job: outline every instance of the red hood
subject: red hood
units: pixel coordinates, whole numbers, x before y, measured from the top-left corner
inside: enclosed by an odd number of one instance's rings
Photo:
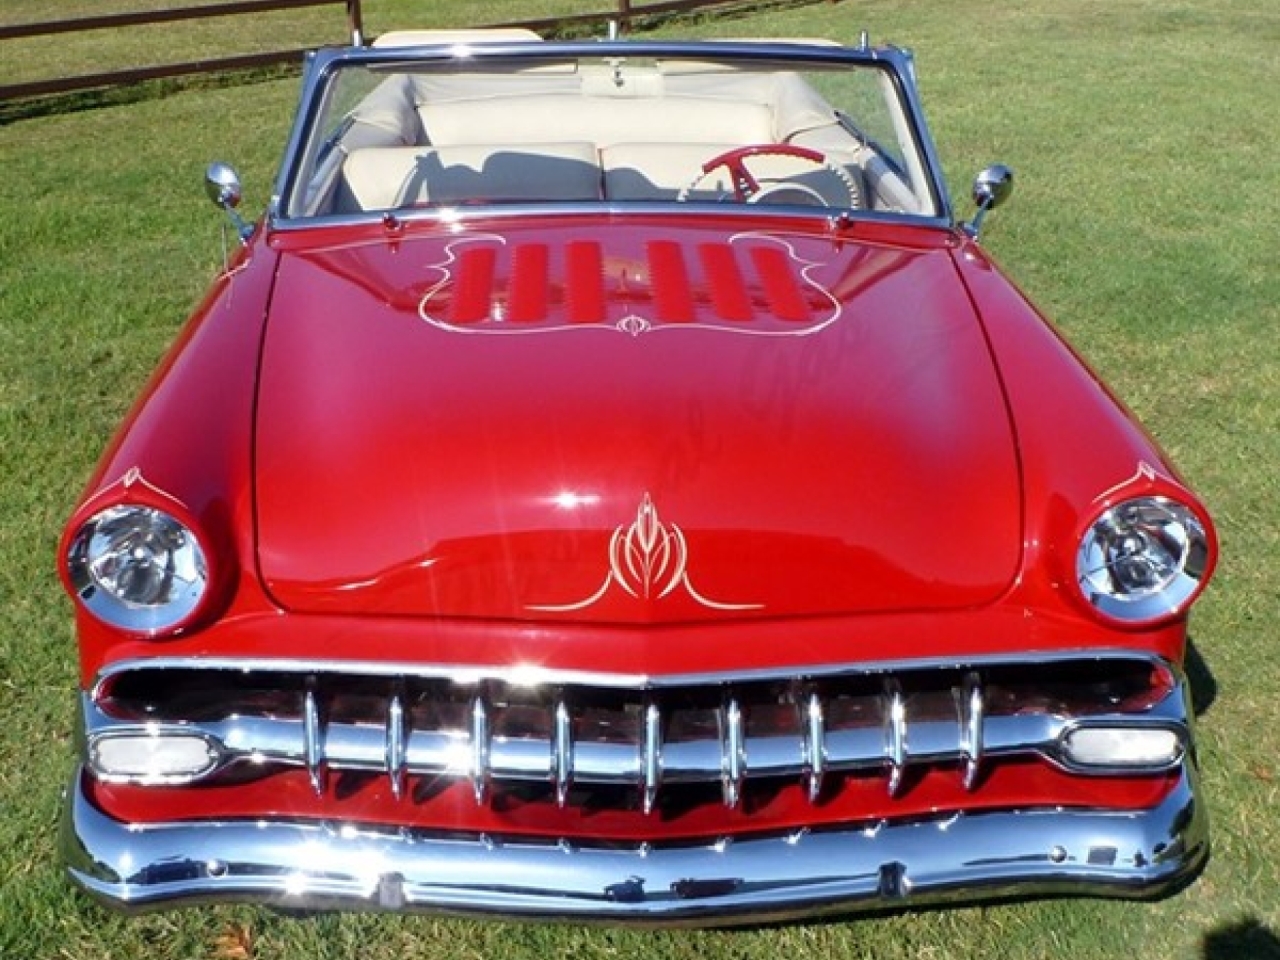
[[[272,594],[288,609],[343,612],[644,623],[975,606],[995,599],[1016,575],[1021,545],[1018,469],[1008,419],[989,351],[947,250],[836,242],[828,236],[703,232],[680,221],[597,225],[547,221],[494,234],[427,234],[284,254],[265,341],[257,422],[256,477],[261,571]]]

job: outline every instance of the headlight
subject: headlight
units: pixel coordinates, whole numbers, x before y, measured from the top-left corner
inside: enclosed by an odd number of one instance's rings
[[[153,633],[172,628],[188,618],[200,604],[209,585],[205,555],[194,534],[175,518],[155,508],[128,505],[113,507],[97,514],[82,526],[71,543],[68,559],[69,576],[79,599],[91,613],[111,625],[144,633]]]
[[[1181,612],[1197,594],[1209,564],[1209,546],[1204,527],[1198,517],[1185,505],[1164,497],[1142,497],[1120,503],[1100,515],[1084,534],[1077,555],[1076,570],[1079,587],[1088,601],[1101,612],[1116,619],[1133,622],[1149,621]]]

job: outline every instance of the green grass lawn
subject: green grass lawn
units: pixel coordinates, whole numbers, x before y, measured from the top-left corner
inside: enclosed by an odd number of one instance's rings
[[[60,524],[112,429],[220,263],[220,219],[202,195],[201,171],[213,157],[234,161],[247,181],[247,207],[262,208],[296,97],[296,78],[192,88],[123,105],[16,120],[0,128],[0,959],[219,958],[613,958],[1050,958],[1280,958],[1280,546],[1280,272],[1277,268],[1280,215],[1280,5],[1242,0],[898,0],[863,0],[668,26],[670,35],[828,36],[853,42],[860,31],[916,49],[926,107],[960,207],[973,174],[989,161],[1005,161],[1019,173],[1014,199],[990,218],[985,243],[1148,425],[1215,510],[1225,552],[1218,578],[1193,620],[1195,645],[1208,671],[1199,691],[1201,756],[1214,836],[1214,859],[1198,883],[1164,902],[1043,901],[736,932],[652,932],[369,915],[290,917],[249,908],[211,908],[128,919],[104,912],[65,884],[56,857],[59,794],[73,758],[74,645],[68,604],[53,573]],[[493,3],[367,0],[368,30],[517,19],[591,8],[561,0]],[[98,53],[156,59],[154,35],[0,48],[0,82],[77,71]],[[344,17],[339,7],[296,16],[312,41],[341,38]],[[41,19],[48,0],[6,0],[0,21]],[[107,4],[66,1],[68,13],[98,12]]]

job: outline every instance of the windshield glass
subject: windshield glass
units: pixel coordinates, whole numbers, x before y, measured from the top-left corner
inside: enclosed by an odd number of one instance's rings
[[[512,203],[710,202],[775,204],[934,217],[939,211],[898,85],[888,67],[874,62],[800,63],[705,58],[705,46],[697,58],[636,57],[429,59],[371,63],[336,61],[316,92],[319,104],[281,212],[291,218]]]

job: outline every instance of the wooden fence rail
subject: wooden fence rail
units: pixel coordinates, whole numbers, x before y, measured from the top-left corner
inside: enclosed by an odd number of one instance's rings
[[[0,41],[92,30],[108,29],[214,17],[250,14],[344,3],[351,37],[355,44],[363,43],[361,0],[227,0],[223,2],[142,12],[130,12],[46,22],[0,25]],[[0,86],[0,103],[202,73],[250,69],[286,63],[300,63],[307,49],[292,49],[135,68]],[[522,26],[538,31],[558,32],[573,27],[617,21],[623,28],[644,21],[687,12],[754,8],[810,2],[815,0],[663,0],[637,5],[630,0],[617,0],[614,10],[504,23],[498,26]]]
[[[348,24],[353,41],[362,42],[363,30],[360,0],[231,0],[222,3],[22,24],[0,25],[0,41],[77,32],[294,9],[342,3],[346,8]],[[5,85],[0,85],[0,101],[22,99],[217,71],[247,69],[302,60],[305,49],[291,49],[236,56],[230,56]]]
[[[696,11],[705,12],[757,9],[814,2],[818,0],[661,0],[639,4],[634,3],[630,0],[616,0],[616,6],[613,10],[547,18],[512,21],[491,26],[528,28],[537,32],[562,31],[570,27],[615,22],[624,28],[651,21]]]

